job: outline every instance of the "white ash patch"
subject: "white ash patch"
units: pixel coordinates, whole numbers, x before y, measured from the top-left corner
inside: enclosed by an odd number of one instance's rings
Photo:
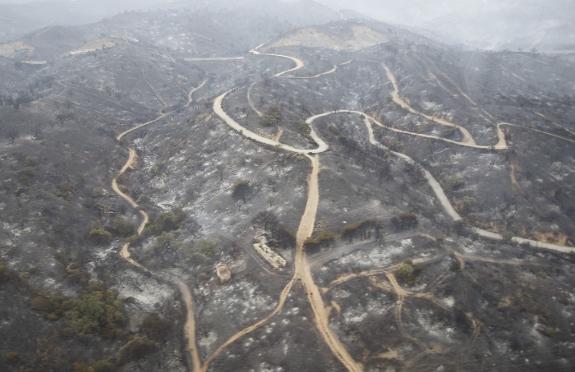
[[[387,313],[393,309],[395,305],[396,304],[391,302],[389,303],[383,303],[374,299],[370,299],[367,304],[366,307],[366,311],[367,313],[376,315],[381,316]]]
[[[343,316],[343,317],[345,324],[356,324],[360,323],[367,318],[368,314],[367,313],[363,308],[357,307],[352,307],[354,308],[349,308],[344,311]]]
[[[27,234],[31,232],[33,230],[29,227],[23,228],[18,228],[18,224],[12,224],[5,222],[2,224],[2,228],[7,232],[10,233],[13,237],[18,238],[25,234]]]
[[[0,323],[0,329],[1,329],[8,326],[12,323],[12,321],[8,319],[4,320],[1,320]]]
[[[292,316],[298,315],[300,313],[301,309],[297,307],[294,307],[286,311],[286,315]]]
[[[149,312],[153,312],[158,305],[165,302],[171,297],[173,296],[173,290],[169,287],[165,285],[157,283],[156,281],[143,279],[142,275],[133,271],[129,270],[122,274],[122,277],[118,279],[119,284],[114,287],[118,292],[121,299],[133,298],[144,311]]]
[[[511,349],[508,341],[498,339],[491,340],[495,346],[495,349],[499,355],[508,355],[511,353]]]
[[[276,324],[277,323],[273,322],[266,326],[265,326],[263,330],[265,334],[269,334],[268,335],[272,333]]]
[[[543,327],[541,323],[539,321],[539,317],[535,315],[534,320],[532,326],[530,329],[529,333],[535,341],[539,345],[543,344],[544,340],[543,336],[540,331]]]
[[[449,162],[452,164],[457,164],[459,161],[464,160],[465,160],[465,154],[461,153],[454,153],[456,154],[452,154],[449,158]]]
[[[251,372],[283,372],[284,370],[285,369],[280,366],[273,366],[269,364],[264,362],[257,368],[259,369],[252,369],[248,370]]]
[[[255,341],[254,338],[250,337],[244,341],[242,345],[244,349],[248,349],[252,346]]]
[[[417,321],[426,332],[432,336],[444,342],[448,343],[452,343],[453,341],[452,337],[454,336],[455,332],[454,328],[450,327],[445,327],[445,325],[441,323],[432,321],[431,315],[428,311],[416,310],[415,312]]]
[[[176,205],[176,203],[177,195],[171,195],[170,199],[165,199],[156,203],[158,207],[165,211],[169,211],[174,209]]]
[[[260,291],[257,286],[247,281],[235,282],[229,285],[223,287],[219,287],[209,293],[209,296],[212,300],[206,308],[206,314],[217,314],[225,316],[231,319],[236,319],[241,323],[251,320],[256,317],[258,312],[264,311],[271,311],[275,304],[274,300]]]
[[[442,301],[444,304],[450,308],[454,308],[453,307],[455,303],[455,299],[452,297],[445,297],[447,298],[443,298]]]
[[[413,248],[413,243],[411,239],[406,239],[401,241],[392,243],[388,245],[378,247],[368,251],[358,251],[344,257],[336,262],[340,265],[350,265],[364,267],[371,267],[376,266],[380,267],[388,265],[392,262],[392,257],[403,254],[407,250]]]
[[[427,111],[443,111],[442,109],[442,105],[439,104],[434,102],[428,101],[423,101],[422,104],[422,108]]]
[[[209,331],[207,335],[207,336],[199,338],[198,343],[200,347],[206,350],[211,350],[212,345],[218,340],[217,334],[213,331]]]
[[[94,258],[95,258],[97,262],[101,262],[108,258],[110,255],[114,254],[118,251],[119,247],[119,242],[114,242],[111,246],[105,249],[96,251],[94,254]]]
[[[351,293],[349,291],[341,289],[336,289],[332,291],[333,294],[333,298],[338,299],[345,299],[350,297],[351,295]]]
[[[289,349],[289,343],[287,341],[287,337],[282,340],[282,351],[284,355],[288,355]]]

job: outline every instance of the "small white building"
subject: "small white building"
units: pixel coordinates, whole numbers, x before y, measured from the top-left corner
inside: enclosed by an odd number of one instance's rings
[[[280,269],[286,267],[287,261],[280,255],[274,251],[269,247],[267,243],[267,238],[262,234],[256,237],[257,242],[253,246],[257,253],[267,261],[272,267],[276,269]]]

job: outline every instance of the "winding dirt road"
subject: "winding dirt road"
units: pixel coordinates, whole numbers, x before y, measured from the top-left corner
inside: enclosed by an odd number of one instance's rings
[[[187,350],[192,362],[192,372],[199,372],[203,371],[202,361],[197,347],[196,338],[197,334],[193,299],[191,291],[188,285],[183,281],[179,279],[174,279],[174,282],[177,286],[179,290],[186,307],[186,319],[184,332],[187,342]]]
[[[439,124],[456,128],[462,133],[463,141],[454,141],[435,136],[409,132],[389,127],[373,117],[363,112],[351,110],[336,110],[312,116],[305,121],[310,127],[310,136],[318,146],[314,149],[300,149],[260,135],[244,127],[227,114],[223,108],[224,99],[234,90],[227,91],[215,99],[213,108],[215,113],[231,128],[250,140],[285,151],[306,156],[310,162],[312,168],[308,181],[308,198],[297,233],[297,237],[294,276],[281,293],[276,308],[263,319],[237,333],[220,346],[206,362],[205,367],[234,342],[264,325],[282,310],[286,300],[296,280],[299,279],[305,290],[314,315],[314,321],[316,328],[336,358],[350,371],[363,371],[363,365],[354,359],[329,325],[329,307],[324,303],[321,290],[316,285],[304,250],[305,240],[312,236],[319,202],[319,172],[320,166],[319,155],[329,149],[329,145],[317,134],[313,125],[316,120],[335,114],[353,114],[362,116],[368,132],[370,144],[380,147],[421,170],[425,178],[447,215],[455,222],[464,221],[452,205],[441,186],[431,173],[406,154],[394,152],[377,141],[375,137],[372,124],[385,129],[420,137],[438,139],[464,146],[481,149],[504,149],[508,148],[502,126],[510,126],[532,130],[509,123],[498,123],[498,143],[493,146],[479,146],[466,129],[454,123],[419,112],[411,107],[407,102],[400,97],[397,81],[387,66],[386,71],[394,87],[393,100],[404,109]],[[532,247],[560,252],[575,252],[575,248],[560,246],[516,237],[511,240],[518,244],[524,244]],[[250,52],[254,54],[289,58],[297,64],[294,68],[278,73],[275,77],[279,77],[304,67],[303,62],[297,58],[275,54],[260,53],[257,47]],[[503,236],[477,228],[471,228],[471,231],[484,238],[503,240]],[[570,141],[571,140],[546,132],[535,130],[533,131]],[[394,285],[400,305],[397,310],[401,313],[402,297]],[[386,271],[375,270],[369,274],[376,272],[386,273]],[[248,101],[252,100],[248,92]],[[254,111],[259,112],[252,104]],[[389,279],[393,286],[393,280]]]
[[[296,248],[295,267],[296,277],[300,279],[303,285],[314,314],[314,319],[316,327],[327,345],[338,359],[349,371],[358,372],[363,370],[363,366],[354,360],[329,325],[329,314],[320,291],[314,281],[309,262],[306,256],[305,249],[305,241],[312,236],[314,229],[319,203],[319,178],[320,164],[318,155],[312,156],[306,155],[310,161],[312,168],[308,181],[308,197],[305,209],[296,236]]]
[[[196,327],[195,323],[194,306],[190,288],[180,278],[170,280],[175,284],[179,291],[186,309],[186,322],[184,332],[187,342],[187,348],[192,364],[192,370],[195,372],[202,372],[202,365],[197,346]],[[118,172],[112,181],[111,186],[113,190],[117,195],[128,203],[132,208],[137,210],[141,217],[141,221],[136,234],[141,237],[149,221],[149,216],[137,202],[129,195],[121,190],[119,183],[119,179],[129,170],[134,168],[137,161],[137,153],[135,149],[131,147],[127,147],[129,155],[127,161]],[[131,265],[151,274],[160,279],[164,279],[159,275],[155,274],[131,257],[130,246],[130,242],[125,242],[122,247],[119,253],[122,258]],[[154,119],[142,124],[136,126],[119,134],[116,138],[118,142],[122,143],[123,138],[136,131],[159,121],[176,111],[176,109],[160,115]],[[193,94],[204,86],[207,82],[207,80],[188,92],[187,101],[185,107],[189,107],[193,101]]]
[[[265,317],[253,324],[236,333],[229,338],[205,360],[203,367],[198,371],[206,372],[213,361],[223,353],[229,346],[248,334],[252,333],[266,324],[274,317],[282,311],[295,282],[295,275],[282,290],[279,297],[278,302],[274,310]]]
[[[309,154],[307,153],[318,154],[327,151],[328,145],[320,139],[321,143],[316,149],[302,149],[287,145],[284,144],[274,139],[271,139],[254,132],[245,127],[240,124],[227,114],[223,108],[223,100],[235,89],[232,89],[224,93],[215,99],[213,107],[214,112],[231,128],[247,138],[262,144],[286,151],[302,155]],[[311,136],[319,139],[319,136],[312,130]]]
[[[346,348],[329,325],[329,314],[319,289],[315,283],[305,252],[305,241],[313,234],[319,201],[319,180],[320,162],[317,154],[327,151],[329,147],[315,132],[312,127],[311,136],[318,144],[317,149],[299,149],[262,136],[244,127],[229,116],[222,107],[224,98],[232,91],[228,91],[215,99],[214,103],[214,112],[230,127],[245,137],[268,146],[306,156],[310,162],[311,170],[308,180],[308,195],[305,209],[300,221],[299,227],[296,236],[296,253],[294,261],[294,275],[281,294],[276,307],[268,316],[251,326],[237,333],[222,345],[206,362],[207,365],[228,346],[242,337],[261,327],[282,310],[286,299],[290,292],[295,281],[299,279],[304,288],[314,315],[314,321],[318,331],[334,355],[349,371],[358,372],[363,370],[362,365],[353,359]]]
[[[376,119],[362,112],[350,110],[339,110],[317,115],[305,121],[310,123],[319,118],[335,114],[344,113],[361,115],[364,119],[369,133],[369,140],[371,144],[381,147],[396,156],[419,168],[423,173],[429,185],[433,191],[447,215],[455,222],[460,222],[464,220],[457,212],[447,197],[445,192],[439,183],[428,170],[406,154],[396,152],[391,150],[377,141],[373,133],[372,122],[385,129],[389,128]],[[511,242],[522,245],[526,245],[533,248],[553,251],[563,253],[575,253],[575,247],[564,246],[518,237],[512,237]],[[500,234],[494,233],[475,227],[471,227],[470,230],[477,235],[492,240],[503,241],[504,237]],[[555,137],[559,137],[556,135],[544,132],[542,133]],[[516,125],[508,123],[500,123],[503,125],[516,126]],[[562,139],[572,143],[572,140],[561,137]],[[536,132],[542,132],[537,129]]]
[[[506,126],[531,131],[557,139],[575,144],[575,139],[565,137],[552,133],[533,128],[527,127],[505,122],[499,122],[496,126],[498,141],[495,145],[478,145],[468,130],[457,124],[444,119],[429,115],[421,112],[412,107],[407,101],[400,96],[399,88],[396,77],[388,67],[384,65],[389,80],[393,87],[392,96],[393,102],[405,110],[413,114],[434,122],[438,124],[459,129],[463,136],[462,141],[456,141],[432,135],[423,134],[401,130],[378,123],[378,125],[388,130],[396,132],[425,138],[438,140],[462,146],[478,149],[482,149],[505,150],[509,148],[503,128]],[[458,90],[459,94],[465,97],[473,106],[478,107],[477,103],[466,94],[453,82],[449,80],[454,87]],[[481,110],[487,121],[493,121],[493,116],[484,110]],[[557,127],[564,129],[560,126]]]
[[[420,116],[437,124],[458,129],[462,136],[462,141],[457,141],[435,136],[410,132],[387,126],[375,118],[363,112],[350,110],[340,110],[328,112],[310,117],[305,122],[311,127],[310,136],[318,146],[312,149],[303,149],[284,144],[279,141],[281,134],[272,139],[260,135],[244,127],[227,114],[223,108],[223,101],[234,89],[224,93],[214,100],[213,110],[228,126],[246,138],[277,149],[304,156],[309,160],[311,169],[308,180],[308,191],[306,204],[297,232],[293,276],[280,293],[276,307],[267,316],[233,335],[220,346],[202,363],[196,340],[196,326],[191,289],[179,278],[171,279],[179,290],[186,309],[185,333],[188,344],[187,348],[194,372],[207,372],[209,365],[232,344],[263,326],[282,311],[295,284],[301,282],[314,315],[314,324],[320,335],[333,354],[349,371],[358,372],[363,371],[363,365],[354,359],[329,325],[329,312],[330,306],[326,306],[322,294],[335,286],[357,277],[385,274],[391,284],[391,289],[398,295],[398,322],[401,322],[401,310],[405,297],[409,294],[400,287],[392,273],[399,265],[341,276],[329,285],[329,289],[320,289],[314,281],[312,270],[305,251],[305,241],[313,235],[320,197],[319,184],[320,162],[319,154],[329,150],[329,146],[316,132],[313,125],[317,119],[336,114],[353,114],[362,116],[368,132],[370,144],[387,150],[395,156],[420,169],[447,215],[456,223],[463,220],[451,204],[440,184],[429,171],[405,154],[392,151],[377,141],[374,134],[373,124],[387,130],[419,137],[443,141],[470,148],[503,150],[508,148],[503,126],[517,127],[571,142],[575,141],[550,133],[509,123],[497,123],[498,143],[492,146],[478,145],[467,129],[448,120],[417,111],[400,94],[397,80],[389,68],[384,66],[388,77],[393,87],[392,98],[395,103],[412,114]],[[149,216],[131,196],[121,190],[118,180],[130,169],[134,168],[137,161],[137,154],[135,149],[128,147],[128,159],[111,183],[113,191],[141,214],[141,222],[137,231],[140,236],[149,222]],[[251,54],[285,58],[294,62],[295,66],[287,70],[275,74],[275,78],[312,79],[335,73],[338,67],[350,63],[351,61],[338,65],[326,72],[311,76],[285,76],[301,69],[305,66],[301,59],[285,55],[259,52],[263,44],[249,51]],[[556,245],[515,237],[511,239],[514,243],[565,253],[573,253],[575,248]],[[118,135],[117,139],[120,143],[126,136],[138,130],[161,120],[175,111],[171,111],[160,115],[154,119],[136,126]],[[120,256],[132,265],[148,272],[151,272],[133,259],[130,253],[130,243],[122,245]],[[471,228],[471,231],[482,237],[495,240],[503,240],[503,236],[477,228]],[[227,58],[199,58],[192,61],[217,61],[240,60],[245,57],[231,57]],[[259,117],[264,114],[257,110],[251,99],[251,93],[254,83],[248,88],[248,102]],[[189,92],[187,106],[191,105],[193,93],[205,85],[206,81]],[[458,92],[476,106],[475,102],[453,83]],[[433,262],[434,258],[422,259],[422,262]],[[418,298],[429,299],[429,296],[417,295]],[[441,83],[435,74],[434,79]]]
[[[295,57],[285,55],[269,53],[260,52],[259,49],[263,47],[266,44],[264,43],[251,50],[250,49],[250,54],[257,55],[262,55],[275,57],[287,59],[291,60],[295,65],[294,67],[284,71],[278,73],[273,76],[278,78],[301,69],[305,66],[304,62],[300,59]]]
[[[398,83],[396,77],[386,65],[384,66],[387,76],[392,85],[393,89],[391,94],[393,102],[394,102],[405,110],[415,115],[421,116],[440,125],[453,128],[457,128],[462,134],[462,140],[460,143],[470,146],[478,146],[468,130],[461,126],[444,119],[417,111],[405,100],[400,96]]]
[[[266,44],[264,43],[251,50],[250,49],[250,53],[254,55],[260,55],[269,56],[287,59],[291,60],[295,65],[294,67],[284,71],[282,71],[274,75],[274,77],[278,78],[282,77],[288,79],[316,79],[331,74],[336,73],[339,67],[347,65],[353,62],[352,59],[339,64],[335,65],[331,69],[324,72],[309,76],[284,76],[290,73],[297,71],[301,69],[305,66],[304,62],[299,58],[286,55],[261,52],[258,50]]]
[[[168,112],[164,113],[153,119],[147,122],[140,124],[125,131],[116,136],[116,140],[121,142],[123,138],[132,133],[141,129],[157,122],[174,113],[177,110],[173,110]],[[208,82],[205,79],[200,85],[190,90],[187,96],[188,101],[184,107],[189,107],[193,101],[193,94],[203,87]]]
[[[332,74],[336,73],[339,68],[339,67],[347,65],[353,62],[354,61],[350,60],[333,66],[333,68],[324,72],[309,76],[284,76],[285,78],[290,79],[296,79],[307,80],[316,79]]]

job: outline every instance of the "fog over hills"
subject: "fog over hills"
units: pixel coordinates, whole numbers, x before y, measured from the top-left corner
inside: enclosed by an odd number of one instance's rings
[[[343,8],[349,7],[384,21],[416,27],[432,31],[439,37],[451,42],[462,43],[475,47],[494,49],[533,49],[561,51],[566,49],[575,50],[575,2],[568,0],[448,0],[436,1],[414,0],[403,1],[379,0],[360,0],[352,2],[341,0],[323,0],[322,2],[332,7]]]
[[[437,1],[409,0],[400,2],[388,0],[319,0],[334,10],[352,10],[370,17],[396,24],[400,24],[425,30],[434,36],[448,42],[465,44],[471,47],[494,49],[535,49],[558,52],[575,50],[575,27],[572,20],[575,19],[575,2],[568,0],[552,0],[543,2],[539,0],[449,0]],[[138,1],[82,0],[67,1],[63,0],[0,0],[0,17],[3,21],[0,27],[0,38],[7,39],[46,25],[60,24],[65,25],[92,22],[128,10],[140,10],[154,8],[173,8],[184,7],[217,9],[221,8],[274,6],[275,1],[247,1],[237,2],[226,0],[205,1],[201,0],[142,0]]]
[[[176,9],[180,8],[193,9],[208,9],[214,11],[225,9],[230,10],[237,8],[249,9],[254,8],[260,11],[279,12],[288,7],[278,0],[247,0],[240,2],[236,2],[225,0],[177,0],[172,1],[152,0],[124,0],[120,1],[108,0],[47,0],[43,1],[20,1],[15,3],[0,1],[0,40],[11,40],[33,30],[50,25],[73,25],[94,22],[106,17],[110,17],[122,12],[155,9]],[[309,1],[306,7],[321,8],[319,4]],[[335,12],[328,9],[322,9],[326,12]]]

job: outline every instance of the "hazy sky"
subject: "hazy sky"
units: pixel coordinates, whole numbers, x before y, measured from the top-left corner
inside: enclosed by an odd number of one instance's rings
[[[335,8],[356,10],[371,16],[401,23],[419,24],[444,15],[471,15],[478,12],[494,11],[507,8],[521,8],[527,4],[531,7],[540,6],[542,12],[546,11],[550,6],[557,6],[557,4],[574,4],[575,0],[315,0]],[[0,3],[23,3],[45,1],[75,1],[71,0],[0,0]],[[173,1],[175,0],[154,0],[159,3]],[[235,4],[240,0],[230,0],[230,3]],[[297,1],[295,0],[283,0],[287,1]],[[119,4],[123,1],[118,0]]]
[[[519,38],[528,33],[527,39],[542,40],[552,34],[555,39],[566,34],[570,39],[565,43],[573,43],[575,36],[575,0],[314,0],[336,9],[348,9],[357,11],[371,17],[387,22],[412,26],[433,31],[448,39],[452,38],[468,41],[479,39],[499,44],[503,41]],[[0,4],[56,1],[57,2],[76,1],[76,12],[84,10],[87,16],[108,16],[125,9],[143,9],[150,5],[174,2],[183,3],[187,2],[228,3],[232,5],[247,4],[246,0],[37,0],[0,0]],[[280,0],[284,1],[311,1],[309,0]],[[93,5],[83,7],[83,2]],[[57,22],[67,19],[60,17]]]
[[[468,17],[478,13],[485,13],[498,12],[504,10],[519,10],[528,7],[532,10],[540,10],[543,15],[550,9],[574,4],[575,0],[399,0],[317,0],[327,5],[334,7],[355,9],[371,16],[398,23],[421,24],[443,16],[451,15]]]

